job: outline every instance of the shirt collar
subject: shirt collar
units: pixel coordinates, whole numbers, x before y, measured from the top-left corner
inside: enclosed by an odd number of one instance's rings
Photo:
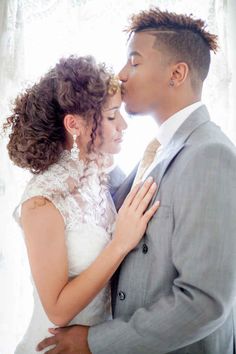
[[[168,118],[165,122],[161,124],[157,133],[156,137],[157,139],[160,143],[163,148],[168,144],[174,135],[175,133],[182,124],[190,115],[194,111],[198,108],[204,104],[200,101],[198,101],[184,108]]]

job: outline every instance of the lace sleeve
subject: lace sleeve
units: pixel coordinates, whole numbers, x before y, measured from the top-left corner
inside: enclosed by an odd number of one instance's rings
[[[67,224],[68,214],[67,209],[65,205],[65,199],[68,192],[68,185],[64,182],[65,177],[63,174],[64,171],[60,171],[60,168],[57,168],[57,171],[48,170],[42,174],[34,176],[27,185],[20,202],[18,206],[14,210],[13,216],[19,225],[21,226],[20,218],[21,212],[21,207],[23,203],[31,198],[38,196],[44,197],[53,203],[53,204],[59,211],[63,218],[65,225]]]

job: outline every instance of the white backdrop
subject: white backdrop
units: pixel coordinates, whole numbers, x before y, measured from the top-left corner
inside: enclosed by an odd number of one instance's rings
[[[126,24],[129,15],[152,5],[157,5],[162,9],[167,9],[178,12],[191,13],[206,20],[209,25],[209,29],[219,35],[221,49],[217,55],[212,57],[212,65],[207,83],[205,87],[203,100],[207,103],[214,121],[236,142],[235,97],[236,90],[235,75],[236,61],[234,47],[236,31],[235,25],[236,11],[236,0],[199,0],[195,2],[187,0],[118,0],[11,0],[0,0],[0,122],[3,122],[9,110],[9,103],[21,87],[33,82],[61,57],[73,54],[81,55],[92,54],[100,61],[104,61],[112,65],[117,72],[126,61],[126,36],[122,31]],[[6,138],[2,138],[0,144],[0,275],[1,282],[0,301],[0,354],[12,354],[16,344],[24,332],[29,319],[32,307],[31,290],[24,247],[19,230],[12,219],[12,212],[18,201],[29,175],[11,164],[6,153]],[[124,142],[122,151],[116,160],[127,174],[137,162],[146,144],[153,135],[157,128],[150,117],[137,117],[133,119],[127,118],[129,126]]]

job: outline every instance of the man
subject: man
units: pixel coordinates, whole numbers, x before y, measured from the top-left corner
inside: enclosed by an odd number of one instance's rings
[[[128,51],[128,61],[119,75],[123,85],[123,98],[128,112],[134,114],[152,114],[160,128],[157,135],[157,139],[161,145],[152,163],[144,173],[143,179],[151,173],[159,187],[153,202],[158,198],[161,202],[160,208],[150,222],[143,240],[126,258],[121,267],[119,275],[113,288],[114,320],[92,327],[79,326],[51,331],[56,336],[41,342],[41,349],[50,344],[57,344],[56,348],[47,353],[142,354],[162,354],[166,353],[185,354],[235,354],[233,312],[233,305],[236,292],[236,151],[233,145],[215,124],[210,121],[206,107],[200,102],[203,83],[208,73],[210,61],[210,50],[217,51],[216,37],[206,31],[202,20],[194,20],[191,16],[177,15],[154,8],[134,16],[129,29],[130,37]],[[118,190],[115,197],[118,209],[132,185],[135,174],[134,171]]]

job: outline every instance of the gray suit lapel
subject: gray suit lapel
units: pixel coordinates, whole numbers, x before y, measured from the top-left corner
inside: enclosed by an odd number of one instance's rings
[[[185,146],[186,141],[193,132],[203,124],[204,124],[210,120],[209,114],[205,105],[200,107],[191,114],[188,118],[180,127],[174,135],[170,142],[163,152],[157,165],[154,169],[149,175],[153,176],[158,186],[157,190],[152,200],[153,202],[160,187],[161,181],[168,167],[178,154]],[[114,202],[117,210],[120,208],[126,196],[129,192],[133,183],[133,181],[137,171],[138,164],[118,189],[113,197]]]
[[[135,176],[137,172],[138,165],[136,165],[136,166],[133,170],[126,178],[117,190],[113,196],[113,200],[117,210],[119,210],[125,198],[129,192],[132,186]]]
[[[157,190],[152,200],[152,204],[154,202],[160,186],[163,177],[169,166],[179,153],[185,146],[185,144],[191,134],[203,124],[204,124],[210,120],[209,114],[207,110],[206,106],[201,106],[189,116],[187,120],[183,123],[174,135],[170,142],[165,149],[161,155],[159,161],[153,171],[149,175],[153,176],[157,184]]]

